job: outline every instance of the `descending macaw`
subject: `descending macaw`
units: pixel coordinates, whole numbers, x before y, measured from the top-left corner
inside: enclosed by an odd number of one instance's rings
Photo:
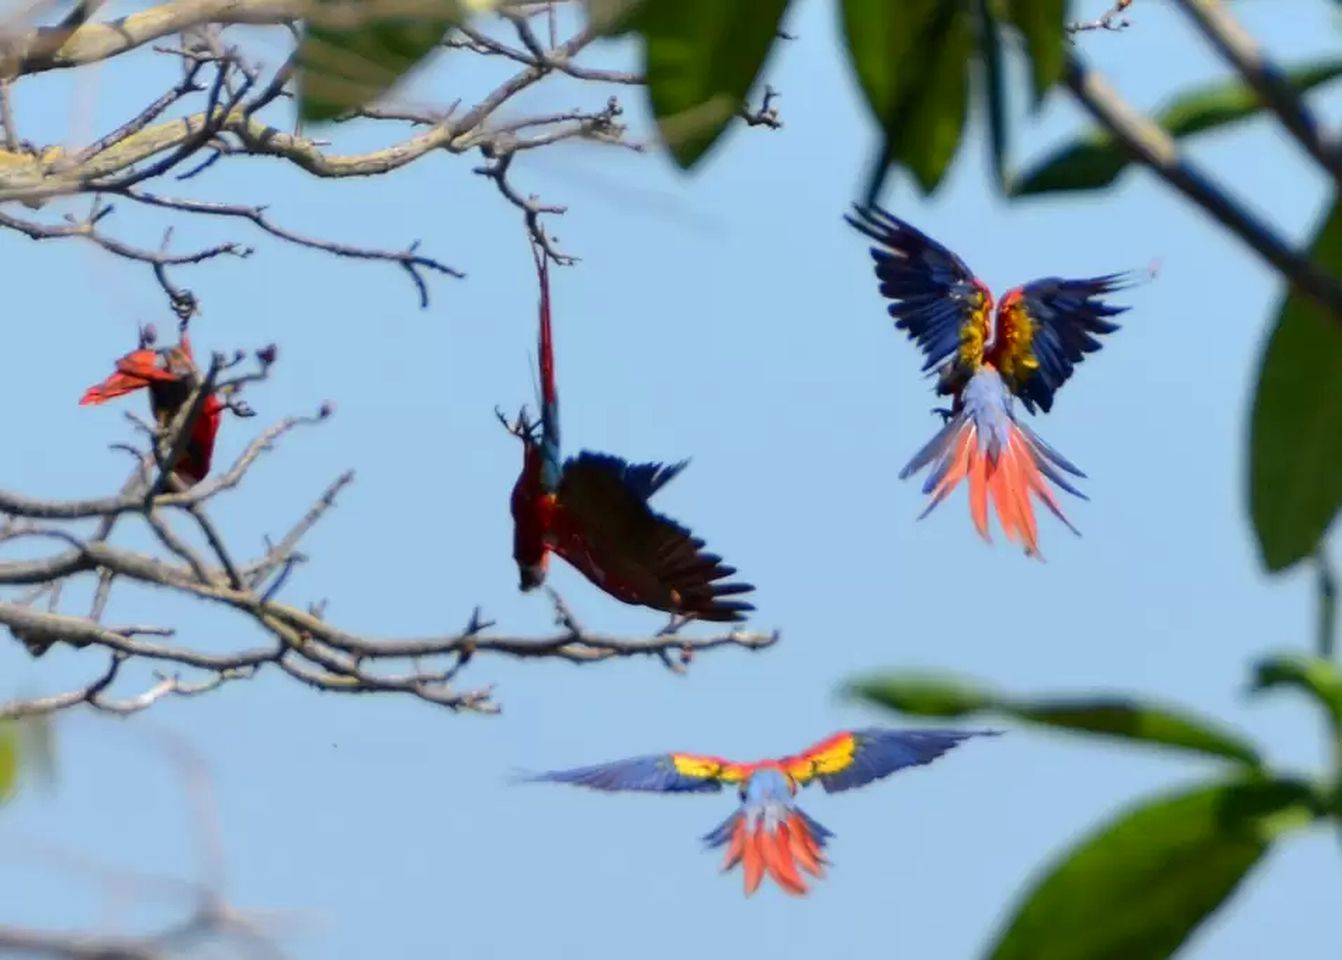
[[[151,326],[141,327],[139,348],[117,359],[115,372],[102,382],[88,388],[80,400],[80,405],[101,404],[120,396],[148,387],[152,413],[160,430],[166,429],[198,384],[201,374],[195,363],[187,330],[188,324],[184,319],[179,328],[179,343],[171,347],[151,349],[157,335]],[[174,472],[186,485],[195,485],[208,474],[223,410],[228,409],[239,416],[248,417],[255,414],[245,403],[237,400],[225,400],[212,393],[204,399],[199,416],[189,428],[190,434],[184,451],[174,467]]]
[[[988,500],[992,499],[1005,536],[1023,545],[1027,555],[1041,558],[1032,494],[1075,533],[1045,481],[1087,500],[1062,473],[1084,479],[1082,472],[1015,417],[1012,397],[1018,397],[1030,413],[1050,411],[1055,395],[1087,353],[1101,349],[1097,336],[1120,329],[1108,319],[1130,308],[1104,302],[1100,296],[1132,286],[1134,273],[1117,273],[1082,279],[1047,277],[1013,288],[1002,297],[992,323],[993,298],[988,288],[958,256],[906,222],[877,206],[859,207],[844,219],[879,245],[870,249],[882,295],[893,301],[887,311],[925,353],[924,372],[939,366],[937,393],[954,397],[951,410],[939,410],[947,422],[898,474],[902,480],[931,465],[923,491],[932,498],[920,519],[952,492],[962,478],[968,478],[971,515],[978,532],[988,540]]]
[[[585,451],[561,463],[547,265],[543,254],[536,255],[540,287],[539,318],[540,422],[531,423],[524,408],[515,425],[504,424],[524,442],[524,465],[510,497],[514,525],[514,551],[522,591],[533,589],[544,582],[549,552],[556,552],[597,586],[623,602],[708,621],[740,621],[755,606],[735,597],[755,589],[750,583],[720,582],[737,572],[719,556],[702,550],[704,542],[682,525],[650,508],[648,500],[689,464],[631,463],[612,455]]]
[[[547,772],[525,777],[528,781],[568,783],[606,791],[685,792],[718,792],[724,784],[736,786],[741,807],[702,839],[708,848],[727,846],[722,871],[742,864],[746,897],[757,891],[765,871],[789,894],[804,895],[808,888],[797,866],[818,878],[823,877],[823,850],[834,834],[799,808],[793,801],[799,789],[818,781],[828,794],[859,787],[904,768],[928,764],[964,740],[974,736],[995,736],[999,731],[985,730],[910,729],[902,730],[872,728],[838,733],[793,756],[741,764],[717,757],[678,753],[645,756],[593,766]]]

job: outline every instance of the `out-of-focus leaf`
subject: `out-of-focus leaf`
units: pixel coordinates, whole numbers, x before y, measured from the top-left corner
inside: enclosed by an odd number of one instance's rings
[[[1061,76],[1065,55],[1066,0],[1007,0],[1007,17],[1019,28],[1025,39],[1032,67],[1032,82],[1035,104],[1041,102],[1045,93]]]
[[[993,694],[971,682],[945,676],[908,672],[867,678],[851,683],[848,689],[852,696],[901,712],[919,716],[948,717],[962,717],[973,713],[993,710],[999,701]]]
[[[1254,747],[1212,721],[1201,719],[1182,711],[1117,697],[1032,699],[1008,698],[963,680],[919,674],[893,674],[862,679],[849,687],[850,692],[860,699],[912,715],[943,717],[963,717],[977,713],[991,713],[1028,723],[1180,748],[1236,761],[1255,768],[1262,763]]]
[[[744,103],[775,41],[788,0],[753,0],[747,4],[715,0],[645,0],[629,22],[643,36],[648,95],[663,140],[681,169],[691,169],[717,140]]]
[[[298,51],[298,88],[299,116],[305,121],[328,121],[366,105],[388,91],[441,43],[449,29],[463,22],[467,10],[490,4],[495,0],[363,0],[359,4],[343,0],[330,3],[317,1],[305,21]]]
[[[1013,196],[1100,189],[1114,182],[1132,160],[1126,149],[1107,133],[1096,131],[1058,149],[1020,176],[1011,192]],[[1215,129],[1220,129],[1251,118],[1263,109],[1255,94],[1240,81],[1196,89],[1177,98],[1154,118],[1173,137],[1180,138]],[[1342,61],[1331,60],[1293,68],[1285,79],[1299,95],[1339,76],[1342,72]]]
[[[1304,296],[1287,294],[1260,366],[1251,419],[1248,472],[1250,511],[1263,563],[1269,571],[1280,571],[1313,554],[1342,504],[1342,370],[1342,318],[1330,318]],[[1342,278],[1342,206],[1336,201],[1310,247],[1313,260],[1336,277]]]
[[[1212,785],[1140,805],[1120,815],[1062,857],[1026,897],[991,954],[992,960],[1166,960],[1232,893],[1280,832],[1310,822],[1315,802],[1308,788],[1295,782],[1254,780]]]
[[[990,0],[977,0],[979,43],[983,53],[989,134],[988,140],[992,167],[998,188],[1005,194],[1010,188],[1010,180],[1008,168],[1009,136],[1006,112],[1006,82],[1000,35],[997,21],[990,9]]]
[[[877,196],[890,165],[902,165],[910,171],[924,193],[931,193],[940,183],[959,145],[967,112],[969,61],[975,45],[974,11],[962,0],[899,0],[841,0],[842,18],[850,58],[865,97],[883,134],[883,146],[867,192],[869,199]]]
[[[13,794],[17,786],[19,769],[19,737],[16,725],[11,722],[0,722],[0,804],[6,802]]]
[[[1322,658],[1293,654],[1283,654],[1265,658],[1256,665],[1252,690],[1259,692],[1284,686],[1293,687],[1305,691],[1325,710],[1335,730],[1342,730],[1342,672],[1334,662]]]

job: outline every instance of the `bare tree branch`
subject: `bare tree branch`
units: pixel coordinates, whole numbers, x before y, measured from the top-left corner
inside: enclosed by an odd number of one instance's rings
[[[479,655],[588,664],[619,658],[652,657],[680,673],[695,654],[729,646],[758,650],[776,643],[779,635],[738,629],[697,637],[681,636],[679,620],[648,637],[622,637],[586,630],[559,597],[554,595],[558,632],[542,638],[495,633],[476,609],[464,628],[420,638],[379,638],[341,628],[326,619],[323,605],[298,606],[278,600],[292,568],[305,558],[298,551],[304,537],[330,510],[354,476],[349,470],[332,482],[278,541],[265,543],[262,555],[240,563],[208,511],[213,499],[239,486],[261,454],[297,425],[321,422],[331,414],[328,404],[314,417],[291,417],[260,433],[226,472],[187,488],[166,468],[176,462],[196,409],[208,393],[265,379],[276,359],[272,347],[256,352],[262,366],[253,373],[229,373],[244,355],[228,360],[217,353],[190,397],[161,433],[146,425],[149,447],[138,452],[132,477],[116,496],[84,501],[39,500],[0,490],[0,544],[53,544],[54,551],[0,562],[0,588],[40,587],[9,600],[0,595],[0,624],[35,657],[60,643],[106,659],[93,680],[72,690],[0,704],[0,719],[46,714],[82,705],[103,712],[125,714],[142,710],[167,697],[199,695],[267,669],[279,670],[311,688],[348,694],[383,693],[406,695],[457,711],[497,713],[492,687],[459,689],[455,679]],[[115,625],[100,622],[107,596],[118,582],[153,586],[227,609],[269,636],[271,643],[220,651],[220,644],[178,640],[179,627],[154,623]],[[145,522],[163,552],[147,553],[112,544],[108,538],[114,524],[124,518]],[[88,615],[58,610],[62,586],[88,575],[97,578],[97,597]],[[128,665],[150,663],[186,671],[154,669],[151,684],[127,695],[113,694],[125,677]],[[196,550],[174,527],[181,520],[198,527],[209,550]],[[99,519],[92,536],[82,535],[74,523]],[[43,595],[51,599],[45,611],[33,605]]]
[[[1224,5],[1213,0],[1176,0],[1177,4],[1195,24],[1214,49],[1232,66],[1296,141],[1331,177],[1335,186],[1342,188],[1342,154],[1335,143],[1326,142],[1317,120],[1305,101],[1291,86],[1282,70],[1264,54],[1256,43],[1239,25]]]
[[[221,39],[229,26],[271,25],[289,29],[313,10],[311,0],[172,0],[105,24],[89,20],[100,4],[85,3],[58,25],[0,35],[0,77],[12,78],[0,89],[0,116],[7,140],[0,157],[0,203],[19,202],[37,210],[53,198],[81,194],[95,197],[87,219],[51,225],[0,213],[0,225],[37,239],[83,237],[117,256],[151,266],[162,282],[162,265],[184,266],[221,256],[249,256],[254,250],[235,241],[181,254],[143,250],[115,239],[99,225],[113,210],[99,196],[119,196],[169,214],[244,220],[274,239],[344,258],[389,263],[406,271],[424,308],[429,303],[429,274],[462,278],[464,272],[420,251],[418,241],[393,250],[312,237],[272,220],[264,203],[169,195],[148,185],[158,179],[194,180],[223,162],[244,156],[278,159],[321,179],[386,175],[431,155],[480,153],[485,162],[472,168],[494,182],[505,200],[520,211],[529,232],[556,262],[573,263],[577,258],[557,250],[541,218],[561,215],[566,207],[523,194],[507,178],[515,155],[574,139],[642,151],[643,145],[627,140],[618,99],[604,92],[597,106],[549,114],[503,118],[498,115],[519,94],[557,74],[597,87],[644,84],[642,74],[584,66],[578,58],[598,36],[590,26],[557,39],[551,3],[507,3],[498,9],[489,24],[513,35],[510,42],[474,23],[452,31],[443,43],[458,54],[491,57],[516,63],[520,69],[473,105],[459,111],[372,104],[342,119],[411,127],[410,133],[376,149],[350,154],[331,153],[323,142],[299,130],[280,130],[263,117],[273,102],[293,97],[297,53],[270,71]],[[34,146],[18,139],[9,95],[14,84],[39,73],[105,61],[146,45],[181,62],[180,79],[127,120],[83,147]],[[432,0],[331,0],[320,7],[323,24],[358,25],[372,16],[432,13]],[[742,108],[740,115],[749,126],[781,126],[770,88],[758,110]],[[178,34],[192,39],[170,47],[158,43]],[[538,31],[532,21],[544,13],[547,31]]]
[[[1342,283],[1296,249],[1182,154],[1176,142],[1165,130],[1130,106],[1101,75],[1089,69],[1076,55],[1068,53],[1063,80],[1076,99],[1114,137],[1165,182],[1215,219],[1288,279],[1292,287],[1320,305],[1337,322],[1342,323]]]

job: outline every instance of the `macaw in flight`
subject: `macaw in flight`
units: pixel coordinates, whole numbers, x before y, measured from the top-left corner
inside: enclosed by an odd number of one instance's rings
[[[726,847],[722,871],[742,865],[745,896],[754,894],[766,872],[789,894],[804,895],[809,888],[798,867],[815,877],[823,878],[824,850],[833,834],[793,802],[798,790],[817,781],[828,794],[865,785],[904,768],[928,764],[971,736],[997,736],[999,730],[895,729],[870,728],[837,733],[796,755],[743,764],[712,756],[677,753],[645,756],[593,766],[545,772],[524,777],[525,781],[566,783],[607,791],[635,791],[669,793],[717,792],[725,785],[735,786],[741,806],[702,839],[708,848]]]
[[[715,554],[703,551],[704,541],[675,521],[651,509],[648,500],[688,465],[688,460],[669,465],[658,463],[632,464],[612,455],[587,451],[561,462],[547,261],[543,251],[534,251],[540,285],[539,322],[540,421],[532,424],[524,407],[514,425],[498,414],[506,427],[524,442],[524,463],[511,495],[511,512],[514,519],[514,555],[523,592],[544,583],[549,552],[557,553],[600,589],[624,602],[706,621],[733,622],[743,620],[753,604],[736,598],[754,590],[753,584],[723,581],[737,571]]]
[[[877,206],[855,206],[855,215],[845,215],[847,222],[879,245],[870,248],[882,296],[892,301],[887,311],[925,353],[924,373],[938,367],[937,394],[954,398],[951,409],[940,409],[946,424],[899,472],[902,480],[931,465],[923,490],[932,500],[919,518],[925,517],[967,476],[971,516],[978,533],[988,541],[988,502],[991,497],[1005,536],[1023,546],[1027,556],[1041,557],[1032,494],[1074,533],[1080,533],[1065,517],[1046,481],[1082,499],[1088,499],[1063,474],[1083,479],[1085,475],[1014,416],[1013,396],[1031,413],[1051,411],[1056,393],[1087,354],[1102,348],[1097,337],[1120,329],[1109,319],[1130,309],[1103,301],[1102,296],[1132,286],[1138,278],[1131,271],[1081,279],[1045,277],[1011,289],[1002,298],[993,317],[993,298],[987,286],[976,277],[961,258],[909,224]]]
[[[152,326],[141,327],[139,348],[116,360],[116,371],[102,382],[88,388],[79,402],[81,406],[100,404],[138,390],[148,388],[151,410],[160,431],[167,430],[200,381],[202,375],[195,363],[188,333],[188,321],[184,319],[179,326],[179,343],[171,347],[152,349],[157,335]],[[222,413],[226,409],[241,417],[255,416],[254,412],[244,401],[231,397],[222,397],[216,393],[205,397],[197,419],[189,427],[189,439],[174,468],[174,473],[187,487],[199,482],[209,473],[215,441],[220,425]]]

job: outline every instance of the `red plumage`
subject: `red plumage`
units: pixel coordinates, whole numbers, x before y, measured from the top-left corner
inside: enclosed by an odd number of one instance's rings
[[[162,350],[149,349],[153,339],[152,327],[142,329],[140,347],[116,360],[116,371],[103,381],[88,388],[79,401],[80,405],[97,405],[142,389],[149,391],[151,411],[160,430],[167,430],[200,381],[200,373],[195,363],[185,323],[183,323],[178,344]],[[204,399],[198,415],[189,428],[188,442],[174,467],[174,473],[187,485],[197,484],[208,474],[225,404],[212,393]]]

